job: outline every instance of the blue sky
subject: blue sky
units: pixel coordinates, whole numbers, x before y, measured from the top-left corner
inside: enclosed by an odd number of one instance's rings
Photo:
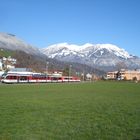
[[[37,47],[46,47],[53,44],[58,43],[67,42],[71,44],[75,44],[80,45],[87,43],[99,44],[102,43],[111,43],[116,45],[126,50],[130,53],[140,56],[140,0],[0,0],[0,32],[5,32],[14,34],[18,37],[27,42]]]

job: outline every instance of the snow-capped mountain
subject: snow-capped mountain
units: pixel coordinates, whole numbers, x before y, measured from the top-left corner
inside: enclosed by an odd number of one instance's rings
[[[55,44],[50,46],[46,48],[41,49],[42,52],[50,58],[54,58],[62,61],[75,62],[76,62],[89,65],[90,66],[102,69],[107,69],[119,67],[124,68],[140,68],[140,58],[131,55],[126,51],[125,50],[120,48],[115,45],[111,44],[90,44],[88,43],[80,46],[72,44],[65,43],[61,43],[59,44]]]
[[[32,46],[17,38],[15,35],[6,33],[0,33],[0,48],[2,48],[10,50],[20,50],[25,52],[29,54],[33,54],[37,55],[41,53],[40,52],[39,49],[38,49],[34,47],[32,47]]]
[[[80,45],[71,44],[65,43],[55,44],[48,47],[40,50],[26,43],[20,39],[18,39],[15,35],[4,33],[0,33],[0,48],[11,50],[20,50],[33,55],[44,56],[41,58],[45,59],[44,54],[48,57],[50,58],[54,58],[61,61],[66,62],[74,62],[83,64],[93,68],[104,70],[110,70],[118,68],[131,68],[133,69],[140,68],[140,58],[131,55],[126,51],[125,50],[120,48],[115,45],[109,44],[90,44],[88,43],[80,46]]]
[[[102,56],[108,52],[112,53],[117,56],[120,57],[127,59],[127,58],[131,58],[134,56],[129,55],[129,53],[125,51],[125,50],[118,47],[114,45],[110,44],[91,44],[87,43],[87,44],[81,46],[75,45],[70,45],[66,43],[59,43],[61,44],[56,44],[43,49],[42,50],[43,53],[47,55],[51,58],[55,58],[65,56],[69,56],[70,54],[73,55],[77,55],[81,57],[90,57],[95,54],[97,55],[98,53],[98,57]]]

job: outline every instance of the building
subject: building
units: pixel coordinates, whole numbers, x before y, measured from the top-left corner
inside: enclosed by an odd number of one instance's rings
[[[4,57],[2,59],[3,63],[9,62],[14,65],[14,63],[15,65],[17,60],[13,58],[10,56],[6,58],[7,57]]]
[[[123,70],[125,69],[119,71],[109,72],[107,74],[107,79],[111,79],[126,80],[136,80],[140,81],[140,70]]]
[[[108,72],[107,75],[107,79],[111,79],[109,80],[113,79],[116,79],[116,76],[118,71],[114,71],[112,72]]]
[[[128,71],[122,72],[122,78],[126,80],[136,80],[140,81],[140,70],[132,70],[134,71],[130,70],[126,70]]]
[[[1,59],[0,64],[0,70],[1,68],[4,69],[11,69],[15,68],[15,67],[17,60],[13,58],[10,56],[8,58],[4,57]],[[1,63],[2,63],[2,64],[1,65]]]

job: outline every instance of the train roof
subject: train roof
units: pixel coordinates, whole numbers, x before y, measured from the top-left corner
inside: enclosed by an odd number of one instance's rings
[[[7,74],[29,74],[29,75],[34,73],[32,72],[22,72],[12,71],[8,71]]]

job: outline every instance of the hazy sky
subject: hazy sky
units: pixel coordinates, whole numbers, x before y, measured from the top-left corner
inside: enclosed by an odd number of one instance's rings
[[[5,32],[14,34],[18,37],[27,42],[38,47],[46,47],[53,44],[58,43],[67,42],[71,44],[76,44],[81,45],[85,43],[91,43],[95,44],[106,43],[111,43],[116,45],[126,50],[130,53],[140,56],[140,0],[0,0],[0,32]]]

